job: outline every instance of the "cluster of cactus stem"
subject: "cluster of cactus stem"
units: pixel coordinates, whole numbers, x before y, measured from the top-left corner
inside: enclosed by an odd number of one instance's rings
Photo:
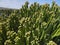
[[[1,9],[2,12],[0,13],[4,14],[0,16],[0,20],[1,18],[0,23],[0,45],[59,45],[60,43],[59,44],[60,40],[60,37],[59,39],[60,35],[60,8],[54,1],[51,6],[49,4],[39,5],[36,1],[33,5],[32,3],[30,7],[28,4],[30,3],[26,2],[22,7],[22,8],[18,10],[15,10],[11,11],[13,10],[7,11],[9,10],[4,11],[6,13],[1,13],[3,12]]]

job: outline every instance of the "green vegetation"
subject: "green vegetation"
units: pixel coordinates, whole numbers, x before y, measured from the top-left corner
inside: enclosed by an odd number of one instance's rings
[[[28,6],[29,3],[27,1],[22,7],[21,9],[17,10],[0,10],[0,45],[60,45],[60,7],[54,2],[53,1],[51,7],[49,4],[39,5],[39,4],[35,2],[34,4],[31,4],[31,6]]]

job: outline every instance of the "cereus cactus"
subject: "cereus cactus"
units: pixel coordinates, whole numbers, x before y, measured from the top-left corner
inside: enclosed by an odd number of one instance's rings
[[[9,39],[10,40],[6,40],[4,44],[5,45],[12,45],[12,41]]]
[[[49,41],[50,42],[46,44],[48,45],[58,45],[53,41]]]
[[[9,23],[9,28],[10,30],[14,30],[16,33],[18,31],[19,23],[18,17],[14,14],[16,13],[12,13],[9,18],[10,18]],[[17,25],[16,26],[16,24],[17,24]]]
[[[15,41],[15,45],[20,45],[20,39],[17,35],[14,40]]]
[[[4,16],[1,16],[0,19],[1,17],[0,24],[0,45],[60,45],[60,8],[54,1],[51,6],[49,4],[39,5],[36,1],[35,3],[30,5],[29,7],[28,4],[30,3],[27,2],[22,6],[23,7],[17,10],[13,10],[11,13],[9,12],[8,11],[9,14],[10,15],[4,18]],[[5,11],[6,12],[7,14],[7,11]],[[5,12],[4,14],[6,15]],[[2,12],[4,12],[3,10]]]

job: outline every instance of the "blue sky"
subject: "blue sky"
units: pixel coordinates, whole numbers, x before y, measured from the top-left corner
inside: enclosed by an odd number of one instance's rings
[[[35,2],[39,2],[37,3],[42,4],[48,3],[51,4],[52,2],[52,0],[0,0],[0,7],[5,7],[10,8],[14,8],[18,9],[22,7],[22,4],[23,6],[25,2],[28,1],[30,5],[31,4]],[[60,7],[60,0],[55,0],[55,1]]]

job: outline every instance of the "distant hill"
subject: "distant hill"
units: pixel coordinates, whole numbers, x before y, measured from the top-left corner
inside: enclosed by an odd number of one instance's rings
[[[10,8],[0,7],[0,10],[11,10],[9,9],[13,10],[17,10],[19,9],[14,9]]]
[[[10,14],[15,11],[13,10],[16,10],[16,12],[19,12],[19,9],[15,9],[11,8],[0,7],[0,16],[4,15],[5,13],[6,16],[10,16],[8,15]]]

